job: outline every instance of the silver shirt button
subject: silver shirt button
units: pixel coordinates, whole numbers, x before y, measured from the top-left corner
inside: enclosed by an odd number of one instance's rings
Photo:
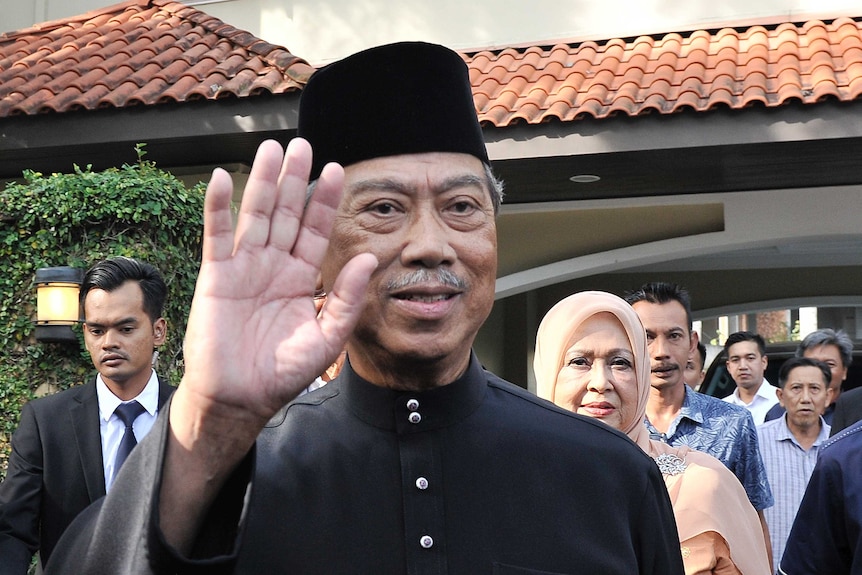
[[[418,400],[414,399],[409,399],[406,404],[407,409],[411,411],[417,411],[419,407],[419,403]]]
[[[419,412],[413,412],[409,414],[408,418],[409,422],[413,424],[418,424],[421,420],[422,418]]]
[[[424,477],[419,477],[418,479],[417,477],[415,484],[418,489],[423,490],[427,489],[429,484],[428,480]]]
[[[420,538],[420,544],[424,549],[428,549],[432,547],[433,545],[433,538],[427,535],[425,535]]]

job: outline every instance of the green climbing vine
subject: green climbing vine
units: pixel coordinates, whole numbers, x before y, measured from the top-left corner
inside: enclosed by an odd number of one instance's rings
[[[169,289],[165,312],[168,328],[168,340],[161,350],[158,371],[176,385],[182,376],[180,349],[200,259],[203,204],[203,183],[188,189],[178,178],[145,160],[144,144],[136,145],[137,163],[97,172],[75,166],[73,173],[45,175],[25,170],[22,181],[9,184],[0,194],[0,363],[0,478],[4,477],[11,433],[16,429],[21,406],[47,384],[53,390],[84,383],[95,371],[83,344],[80,327],[76,328],[78,345],[38,343],[34,337],[35,299],[34,277],[37,267],[70,266],[85,269],[101,258],[119,255],[137,257],[157,267],[164,276]]]

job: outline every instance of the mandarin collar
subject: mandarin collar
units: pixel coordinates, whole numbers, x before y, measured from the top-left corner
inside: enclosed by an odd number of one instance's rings
[[[462,421],[480,406],[487,388],[484,370],[475,355],[471,352],[470,362],[464,374],[452,383],[426,391],[418,392],[395,390],[378,386],[366,381],[353,371],[348,358],[338,378],[340,390],[345,396],[349,410],[360,419],[373,426],[402,433],[414,433],[433,430],[449,426]]]

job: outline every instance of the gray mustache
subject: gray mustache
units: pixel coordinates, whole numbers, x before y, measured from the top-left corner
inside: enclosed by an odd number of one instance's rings
[[[387,285],[388,290],[392,291],[402,289],[416,285],[436,284],[440,284],[462,291],[467,289],[468,283],[454,273],[444,268],[438,268],[431,270],[422,268],[404,275],[396,279],[391,280]]]

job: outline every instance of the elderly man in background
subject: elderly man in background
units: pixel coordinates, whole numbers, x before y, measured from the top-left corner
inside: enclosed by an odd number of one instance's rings
[[[842,407],[838,409],[838,400],[842,395],[842,386],[848,375],[848,370],[853,358],[853,342],[843,330],[836,330],[829,328],[822,328],[808,334],[797,346],[795,356],[816,359],[823,362],[830,368],[831,374],[830,387],[831,397],[823,413],[824,421],[831,426],[831,433],[833,434],[862,418],[862,393],[857,398],[849,397],[841,403]],[[779,404],[770,409],[766,416],[766,422],[779,418],[784,414],[784,408]],[[838,421],[833,421],[838,411]]]
[[[817,460],[820,447],[829,437],[829,426],[821,415],[831,396],[830,382],[831,374],[827,365],[815,359],[793,357],[780,366],[777,396],[786,413],[783,417],[758,426],[759,444],[767,474],[776,499],[775,505],[764,511],[771,537],[774,562],[776,566],[782,555],[796,513]]]

